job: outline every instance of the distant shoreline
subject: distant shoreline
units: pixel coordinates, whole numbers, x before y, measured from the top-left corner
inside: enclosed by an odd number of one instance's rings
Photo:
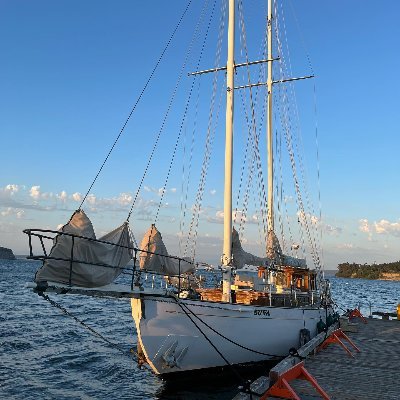
[[[343,263],[338,265],[338,271],[335,275],[336,277],[351,278],[356,278],[373,280],[396,281],[400,281],[400,261],[389,263],[367,265],[369,264]]]

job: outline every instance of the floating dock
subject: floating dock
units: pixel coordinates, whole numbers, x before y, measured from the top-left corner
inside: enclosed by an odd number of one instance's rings
[[[337,326],[331,327],[327,333],[320,334],[297,351],[300,356],[289,356],[274,367],[268,377],[261,377],[252,383],[250,387],[252,394],[240,393],[233,400],[262,399],[275,399],[280,398],[301,399],[364,400],[370,399],[395,400],[400,399],[399,377],[400,371],[400,321],[396,320],[373,319],[369,318],[364,322],[361,318],[357,318],[348,323],[342,321],[342,330],[336,330]],[[287,383],[297,397],[276,397],[282,385],[282,381],[288,394]],[[270,395],[266,391],[274,385],[279,388]],[[307,372],[312,377],[308,380],[303,380]],[[315,386],[319,386],[324,393],[320,394]],[[331,338],[332,343],[324,342],[327,337]],[[323,343],[324,349],[317,350]],[[297,375],[299,379],[292,379]]]

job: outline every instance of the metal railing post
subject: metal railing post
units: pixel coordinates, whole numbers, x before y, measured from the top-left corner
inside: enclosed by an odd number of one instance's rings
[[[131,290],[133,290],[134,282],[135,273],[136,269],[137,252],[137,250],[135,247],[134,252],[134,259],[133,257],[134,264],[132,270],[132,277],[131,286]]]
[[[178,297],[179,297],[181,289],[181,259],[179,259],[178,262],[178,274],[179,272],[178,281]]]
[[[72,283],[72,272],[73,262],[74,246],[74,236],[72,236],[72,240],[71,253],[70,265],[69,282],[70,287]]]

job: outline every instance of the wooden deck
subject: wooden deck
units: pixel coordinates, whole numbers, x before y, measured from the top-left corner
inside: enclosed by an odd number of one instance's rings
[[[305,367],[332,400],[379,400],[400,400],[400,321],[392,320],[368,319],[368,324],[363,323],[357,318],[357,326],[352,325],[358,332],[345,332],[362,352],[357,354],[353,349],[354,358],[350,357],[338,344],[331,344],[325,349],[314,355],[309,355],[305,361]],[[292,386],[301,399],[317,399],[321,398],[307,381],[292,381]],[[256,392],[261,394],[269,387],[269,377],[261,377],[253,383],[251,388]],[[250,399],[250,395],[238,394],[234,400]],[[252,400],[261,398],[253,395]],[[286,359],[281,363],[290,361]]]

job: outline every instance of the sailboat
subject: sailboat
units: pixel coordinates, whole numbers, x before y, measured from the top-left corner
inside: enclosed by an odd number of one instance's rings
[[[275,85],[308,77],[273,80],[273,63],[280,60],[273,55],[273,1],[269,0],[266,29],[267,47],[267,59],[235,64],[235,36],[237,1],[228,0],[227,66],[194,72],[194,74],[226,72],[226,107],[224,176],[223,244],[221,264],[215,273],[221,274],[221,284],[213,287],[204,287],[194,273],[199,264],[194,258],[170,256],[155,223],[145,234],[142,243],[137,247],[127,221],[104,237],[96,238],[93,227],[86,213],[80,208],[72,216],[69,222],[58,231],[31,229],[24,230],[29,235],[30,258],[43,260],[43,264],[36,274],[35,282],[30,285],[37,293],[81,294],[89,296],[129,298],[138,339],[138,351],[142,363],[147,363],[155,374],[162,376],[229,365],[244,364],[285,357],[291,348],[295,348],[316,335],[319,323],[325,323],[332,312],[328,285],[322,279],[320,258],[314,256],[314,269],[308,269],[305,259],[285,254],[276,233],[274,207],[273,90]],[[243,249],[239,233],[234,227],[233,190],[233,142],[234,98],[236,90],[249,89],[257,86],[266,89],[266,110],[268,177],[267,209],[262,213],[267,228],[265,253],[263,257],[253,255]],[[235,72],[240,68],[261,64],[266,66],[267,81],[235,87]],[[130,274],[130,285],[116,284],[115,279],[123,272]],[[33,240],[39,240],[43,254],[37,255],[33,250]],[[50,252],[45,249],[44,240],[53,240]],[[304,211],[300,218],[306,218]]]

